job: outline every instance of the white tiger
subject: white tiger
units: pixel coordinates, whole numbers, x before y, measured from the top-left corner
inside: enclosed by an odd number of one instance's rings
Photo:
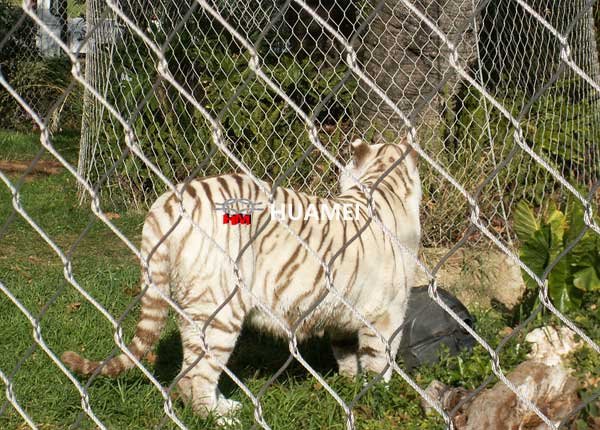
[[[361,371],[382,372],[388,364],[384,343],[331,293],[327,294],[325,272],[322,266],[282,224],[268,217],[269,211],[256,212],[250,225],[223,224],[223,214],[215,210],[215,204],[234,198],[266,203],[268,198],[249,176],[241,174],[231,174],[195,180],[185,188],[181,203],[193,221],[185,217],[173,228],[179,214],[179,200],[173,192],[167,192],[154,203],[144,223],[141,248],[143,256],[149,256],[149,274],[157,289],[148,288],[141,300],[141,315],[129,349],[135,357],[142,358],[155,344],[165,323],[169,306],[156,289],[172,297],[201,328],[206,325],[205,340],[212,354],[203,356],[201,337],[189,320],[179,317],[184,360],[177,391],[203,416],[211,410],[223,416],[238,409],[239,403],[224,397],[216,387],[222,370],[217,363],[227,363],[245,319],[272,333],[285,336],[285,330],[257,307],[257,299],[291,327],[324,294],[325,300],[301,322],[296,332],[299,339],[317,333],[329,332],[340,372],[351,376]],[[323,261],[330,263],[332,284],[341,295],[388,339],[404,321],[409,286],[413,283],[415,263],[412,257],[397,248],[368,215],[367,197],[351,179],[343,175],[340,181],[341,194],[331,199],[325,199],[283,188],[277,189],[274,202],[300,208],[309,206],[351,204],[358,207],[359,220],[301,218],[296,220],[283,217],[283,222],[309,245]],[[419,208],[421,197],[421,187],[414,153],[409,153],[406,144],[371,145],[358,140],[351,143],[353,159],[347,167],[367,188],[376,185],[372,192],[373,207],[381,220],[411,253],[416,253],[420,242]],[[73,352],[65,352],[62,359],[73,371],[86,375],[95,371],[100,363],[85,359]],[[124,353],[106,362],[99,373],[113,377],[135,365]],[[224,249],[233,260],[252,238],[238,262],[239,273],[252,295],[244,288],[237,288],[232,268],[218,247]],[[391,343],[392,355],[396,354],[401,338],[396,334]],[[380,180],[381,176],[401,157],[401,162]],[[358,334],[358,346],[347,340]],[[389,366],[383,377],[388,381],[392,373]],[[253,237],[266,220],[266,228]],[[197,227],[203,229],[214,241],[209,240]],[[159,240],[172,229],[164,241]]]

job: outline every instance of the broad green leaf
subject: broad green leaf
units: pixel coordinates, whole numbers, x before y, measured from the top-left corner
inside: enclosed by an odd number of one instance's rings
[[[559,254],[562,249],[560,241],[553,248],[552,241],[558,241],[561,237],[562,231],[560,227],[562,225],[560,216],[556,215],[553,219],[554,227],[556,231],[552,232],[552,225],[546,224],[542,225],[539,230],[535,231],[532,237],[522,245],[520,256],[521,260],[539,277],[543,274],[550,263]],[[570,291],[572,288],[567,281],[569,276],[567,260],[564,257],[555,264],[552,270],[548,275],[548,287],[550,299],[559,310],[563,311],[567,309],[572,309],[579,301],[575,294]],[[527,273],[523,271],[523,278],[529,290],[536,290],[540,287]]]
[[[600,291],[600,279],[598,275],[597,270],[593,267],[588,267],[578,271],[573,274],[573,284],[579,289],[583,291]]]
[[[549,259],[548,264],[555,264],[548,276],[548,285],[550,297],[559,310],[564,311],[572,308],[580,303],[580,297],[574,289],[569,279],[569,264],[565,255],[557,262],[555,261],[564,249],[564,238],[568,224],[565,215],[552,204],[548,206],[550,210],[547,217],[547,223],[550,228],[550,242]]]
[[[573,308],[574,305],[578,305],[580,303],[580,299],[575,288],[574,289],[569,279],[569,267],[567,263],[567,259],[564,257],[555,264],[548,276],[548,285],[549,293],[553,303],[562,311]],[[554,260],[555,256],[551,259]]]
[[[573,241],[581,232],[585,225],[583,218],[584,214],[582,205],[577,202],[572,202],[567,209],[566,213],[569,225],[565,237],[565,245],[567,245]]]
[[[595,233],[588,231],[569,253],[569,259],[571,266],[578,268],[585,267],[596,267],[600,265],[600,251],[599,242],[595,234]]]
[[[546,223],[550,226],[550,247],[551,251],[550,254],[550,258],[553,259],[560,254],[564,247],[563,240],[567,225],[565,215],[561,211],[554,209],[548,215]]]
[[[600,266],[600,240],[596,234],[590,230],[587,231],[570,252],[569,255],[570,265],[576,268],[595,267]],[[576,239],[583,229],[586,228],[584,221],[584,214],[582,205],[577,202],[572,202],[568,208],[567,215],[569,226],[564,242],[566,246]]]
[[[541,276],[548,263],[550,256],[550,226],[542,226],[540,230],[536,230],[530,238],[524,242],[521,248],[520,255],[521,260],[526,264],[529,269],[539,276]],[[537,289],[538,285],[527,273],[523,271],[523,277],[526,284],[530,289]]]
[[[535,231],[539,230],[540,226],[534,215],[533,211],[527,203],[522,201],[517,204],[514,213],[514,229],[520,241],[524,243],[532,237]]]
[[[576,290],[570,291],[566,284],[561,287],[554,285],[554,289],[549,283],[549,293],[553,304],[557,307],[559,311],[563,312],[567,310],[573,309],[581,304],[581,299],[576,295]]]
[[[553,216],[558,209],[558,207],[556,201],[552,200],[546,202],[546,204],[544,212],[544,222],[548,224],[550,223],[550,218],[551,220],[552,214]]]

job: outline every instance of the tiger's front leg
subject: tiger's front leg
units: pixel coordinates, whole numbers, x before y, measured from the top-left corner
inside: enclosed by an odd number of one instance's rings
[[[356,377],[361,372],[358,354],[358,340],[355,338],[334,338],[331,342],[333,353],[338,365],[338,370],[339,374],[349,377]]]
[[[383,315],[373,322],[373,325],[385,339],[385,343],[369,327],[362,327],[359,331],[358,341],[359,343],[358,353],[359,357],[359,363],[362,369],[376,373],[383,373],[383,381],[389,382],[393,373],[393,368],[389,364],[387,348],[389,344],[392,362],[395,360],[401,341],[401,329],[399,330],[404,320],[405,310],[405,304],[400,302],[399,306],[391,306]]]

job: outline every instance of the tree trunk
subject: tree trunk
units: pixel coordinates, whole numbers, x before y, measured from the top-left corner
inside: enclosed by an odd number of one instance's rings
[[[600,143],[597,138],[600,134],[600,95],[587,84],[580,81],[579,89],[575,95],[575,101],[586,100],[589,108],[583,112],[587,117],[587,122],[592,127],[595,138],[578,144],[586,146],[585,151],[588,165],[582,169],[577,169],[575,173],[576,179],[590,188],[600,180]],[[600,9],[591,7],[579,20],[575,26],[569,39],[573,49],[572,55],[576,62],[596,83],[600,84],[600,69],[599,54],[597,42],[599,37],[594,19],[594,11],[600,20]],[[579,8],[583,7],[585,1],[579,1]],[[596,198],[600,204],[600,193],[597,193]],[[597,2],[594,7],[598,8]]]
[[[101,123],[96,115],[97,111],[96,107],[97,103],[95,98],[88,89],[83,89],[83,105],[81,123],[79,152],[78,159],[77,173],[83,177],[89,179],[90,167],[94,160],[95,156],[93,148],[98,126],[100,127]],[[91,84],[94,88],[98,88],[98,82],[96,82],[97,70],[99,55],[98,46],[95,42],[97,38],[92,37],[87,41],[85,61],[85,70],[84,75],[87,82]],[[86,17],[87,29],[95,28],[99,23],[98,16],[100,12],[98,9],[98,0],[87,0],[86,5]],[[87,198],[86,191],[82,184],[78,180],[77,184],[78,192],[78,196],[80,204]]]
[[[384,6],[361,38],[359,56],[365,71],[402,111],[407,116],[419,111],[415,123],[419,128],[422,139],[429,140],[437,134],[438,126],[442,119],[441,113],[444,102],[456,92],[459,80],[456,73],[449,65],[448,49],[441,39],[424,23],[397,0],[386,0]],[[465,64],[470,62],[476,54],[474,35],[468,22],[473,20],[473,0],[417,0],[413,3],[439,27],[458,48],[461,61]],[[401,120],[368,86],[361,82],[355,99],[356,125],[363,134],[372,135],[373,141],[396,139],[403,126]],[[449,73],[449,79],[440,91],[435,88],[445,77]],[[374,7],[376,0],[367,0],[367,7]],[[436,145],[435,140],[429,144]]]

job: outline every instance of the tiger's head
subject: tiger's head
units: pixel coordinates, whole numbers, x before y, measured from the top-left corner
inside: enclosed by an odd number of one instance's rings
[[[404,141],[399,144],[377,144],[371,145],[361,139],[356,139],[350,143],[352,158],[346,167],[349,173],[366,185],[372,183],[394,163],[401,158],[402,162],[397,165],[397,167],[404,166],[411,177],[416,171],[416,155],[408,146]],[[339,183],[342,194],[356,184],[352,178],[343,172],[341,172]]]

